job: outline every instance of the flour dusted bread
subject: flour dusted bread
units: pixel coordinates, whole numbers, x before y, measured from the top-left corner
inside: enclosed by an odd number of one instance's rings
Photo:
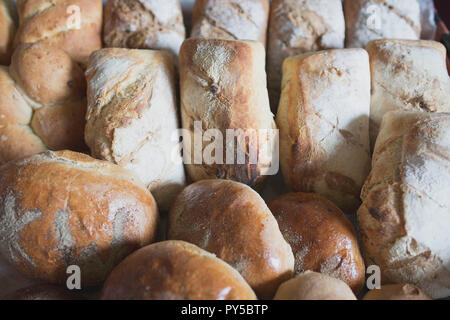
[[[392,285],[384,285],[379,289],[375,289],[371,290],[364,296],[363,300],[431,300],[431,298],[429,297],[418,288],[416,286],[409,284],[394,284]]]
[[[308,0],[304,1],[294,0],[272,0],[270,8],[269,41],[268,46],[268,66],[269,90],[272,110],[276,110],[279,101],[282,75],[282,65],[285,58],[303,53],[328,49],[339,49],[344,48],[345,32],[345,25],[343,9],[341,0]]]
[[[101,37],[102,23],[102,0],[17,0],[19,19],[19,27],[15,39],[15,46],[25,43],[42,43],[57,48],[65,50],[74,61],[85,65],[90,55],[93,51],[100,49],[102,45]]]
[[[16,30],[17,30],[17,14],[15,5],[13,0],[4,0],[0,2],[0,65],[9,65],[13,49],[13,42]]]
[[[252,40],[259,41],[264,44],[266,43],[266,38],[269,10],[269,2],[266,0],[196,0],[193,11],[193,24],[191,33],[191,37],[198,38],[236,40]]]
[[[117,164],[135,173],[145,184],[155,197],[161,209],[167,210],[175,197],[185,185],[185,176],[181,154],[175,154],[179,143],[173,136],[179,128],[178,123],[174,62],[168,53],[161,51],[121,49],[112,48],[100,50],[92,54],[86,74],[88,85],[88,109],[85,139],[94,156]]]
[[[271,299],[280,284],[291,277],[294,264],[293,254],[290,247],[283,238],[276,221],[262,198],[254,191],[246,185],[232,181],[220,180],[205,180],[193,184],[184,189],[174,203],[169,214],[168,238],[190,242],[216,255],[236,269],[255,291],[259,298]]]
[[[218,178],[232,180],[244,183],[252,187],[260,187],[266,175],[277,173],[278,168],[277,163],[276,126],[270,108],[266,84],[265,61],[265,52],[262,44],[254,41],[242,41],[195,39],[188,39],[183,44],[180,55],[181,101],[181,110],[184,133],[183,141],[187,170],[193,181]],[[196,142],[200,133],[203,137],[203,145]],[[217,152],[211,151],[215,145]]]
[[[50,149],[56,150],[69,149],[78,151],[84,149],[83,131],[85,124],[86,102],[85,94],[86,86],[84,75],[82,69],[62,50],[42,44],[24,44],[15,50],[10,68],[0,66],[0,131],[0,164]]]
[[[375,148],[371,173],[365,184],[362,193],[363,204],[358,212],[359,228],[364,248],[367,265],[377,264],[381,269],[383,283],[409,283],[417,286],[432,298],[443,298],[450,295],[450,199],[449,195],[450,167],[450,114],[396,111],[387,113],[384,117]]]
[[[65,284],[67,277],[66,268],[74,264],[80,267],[81,275],[81,283],[83,287],[100,284],[117,264],[126,256],[138,248],[148,244],[154,239],[158,217],[158,213],[155,201],[152,196],[138,180],[126,170],[110,163],[93,159],[89,156],[68,151],[56,152],[48,152],[8,163],[0,168],[0,253],[21,272],[33,278],[52,283]]]
[[[450,80],[446,66],[446,48],[441,44],[434,41],[390,40],[377,40],[370,43],[367,47],[371,62],[372,84],[372,93],[370,123],[370,131],[372,147],[375,143],[384,114],[390,111],[401,110],[432,112],[450,112]]]
[[[286,58],[283,68],[283,89],[277,116],[277,123],[280,130],[280,160],[284,178],[288,186],[295,191],[318,193],[332,201],[348,214],[354,213],[360,204],[359,194],[370,167],[369,124],[370,94],[370,72],[367,52],[361,49],[344,49],[312,53]]]
[[[144,0],[108,0],[105,5],[104,12],[104,27],[103,36],[104,42],[107,47],[112,47],[142,49],[160,49],[170,51],[174,56],[178,56],[181,45],[185,38],[185,30],[182,12],[179,0]]]
[[[416,40],[420,39],[421,31],[421,25],[420,6],[418,0],[344,0],[344,8],[346,24],[346,47],[353,48],[364,48],[371,40],[382,39],[403,39]]]
[[[101,299],[106,300],[255,300],[256,296],[252,290],[237,271],[221,260],[194,245],[180,241],[166,241],[147,246],[133,253],[117,266],[108,278],[102,290]]]

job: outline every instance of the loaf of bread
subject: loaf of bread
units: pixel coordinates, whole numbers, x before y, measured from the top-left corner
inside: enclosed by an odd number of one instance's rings
[[[99,50],[92,54],[86,74],[88,85],[88,107],[85,139],[94,157],[113,162],[135,173],[151,191],[161,209],[168,210],[174,198],[185,185],[185,175],[181,153],[175,154],[179,143],[173,136],[179,128],[178,120],[174,62],[169,53],[162,51],[123,49],[112,48]]]
[[[286,58],[283,67],[283,89],[277,116],[277,123],[280,130],[280,161],[286,184],[296,191],[317,193],[332,201],[348,214],[355,212],[360,204],[360,191],[370,169],[369,125],[370,97],[370,80],[369,59],[366,51],[362,49],[343,49],[317,52]]]
[[[292,248],[295,259],[294,273],[298,274],[308,270],[322,273],[339,279],[348,284],[356,295],[360,293],[364,286],[365,276],[365,268],[363,259],[360,252],[355,231],[351,223],[342,211],[331,202],[315,194],[297,193],[290,193],[269,201],[268,206],[276,219],[283,235]]]
[[[19,19],[19,27],[15,39],[15,46],[25,43],[43,43],[66,51],[73,60],[84,65],[87,63],[90,54],[94,51],[102,47],[101,33],[102,29],[102,0],[17,0]]]
[[[249,284],[260,298],[271,299],[279,285],[291,277],[294,265],[292,250],[281,234],[276,221],[262,198],[253,190],[244,184],[225,180],[204,180],[188,186],[176,199],[169,214],[168,238],[190,242],[216,255],[236,269]]]
[[[371,42],[367,47],[371,62],[372,84],[372,92],[370,124],[371,145],[374,146],[384,114],[390,111],[401,110],[432,112],[450,112],[450,80],[446,66],[446,49],[442,44],[432,41],[396,40],[377,40]]]
[[[82,70],[64,51],[41,44],[26,44],[17,48],[12,58],[12,63],[10,67],[0,67],[0,164],[44,151],[48,148],[55,150],[69,149],[78,151],[85,150],[83,134],[85,124],[86,102],[85,94],[86,86],[84,75]]]
[[[307,271],[300,274],[296,277],[282,284],[279,288],[274,299],[277,300],[357,300],[351,289],[350,289],[346,283],[338,279],[323,274]]]
[[[264,44],[266,43],[267,29],[269,13],[269,0],[196,0],[193,11],[191,38],[197,38],[235,40],[252,40],[259,41]]]
[[[138,248],[148,244],[154,239],[158,217],[158,213],[155,201],[150,193],[140,181],[123,168],[104,161],[95,160],[86,155],[68,151],[56,152],[50,151],[8,163],[0,168],[0,253],[21,272],[35,279],[43,280],[50,283],[66,284],[68,266],[77,265],[80,269],[81,287],[100,284],[116,265],[126,256]]]
[[[108,278],[102,290],[101,299],[106,300],[255,300],[256,296],[252,290],[237,271],[224,262],[213,255],[191,244],[180,241],[164,241],[145,247],[133,253],[117,266]]]
[[[364,296],[363,300],[433,300],[415,286],[410,284],[394,284],[392,285],[385,285],[378,289],[374,289],[370,291]]]
[[[370,41],[378,39],[403,39],[416,40],[420,39],[421,31],[421,27],[420,6],[418,0],[387,0],[383,1],[377,0],[344,0],[344,7],[346,26],[346,47],[351,48],[364,48]]]
[[[18,25],[16,8],[13,0],[4,0],[0,2],[0,65],[9,65],[13,49],[13,44],[15,33],[17,29],[17,23]]]
[[[76,293],[65,288],[60,286],[41,284],[43,285],[36,285],[20,289],[16,291],[1,298],[0,300],[26,300],[30,301],[43,300],[83,300],[81,296]]]
[[[383,283],[409,283],[417,286],[432,298],[441,298],[450,296],[450,196],[450,114],[396,111],[387,113],[384,117],[374,153],[371,173],[365,184],[362,194],[363,203],[358,213],[359,227],[365,253],[366,265],[378,265],[381,269]]]
[[[104,9],[104,25],[103,36],[104,42],[107,47],[143,49],[158,49],[170,51],[174,56],[178,56],[181,45],[185,38],[185,29],[183,21],[183,16],[179,0],[165,0],[163,4],[160,0],[108,0]]]
[[[341,0],[308,0],[304,1],[294,0],[272,0],[270,10],[269,38],[268,49],[268,63],[269,91],[272,110],[276,110],[279,100],[281,87],[282,73],[282,65],[285,58],[303,53],[328,49],[339,49],[344,48],[345,32],[345,23],[343,10]]]

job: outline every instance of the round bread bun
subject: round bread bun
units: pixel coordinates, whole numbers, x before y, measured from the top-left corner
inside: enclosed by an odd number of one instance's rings
[[[417,287],[411,284],[393,284],[391,285],[384,285],[379,289],[375,289],[370,291],[364,296],[363,300],[433,300],[428,296],[421,290]]]
[[[283,282],[291,278],[294,265],[294,260],[291,248],[284,239],[273,216],[261,196],[249,187],[241,183],[225,180],[203,180],[186,187],[176,199],[169,213],[168,238],[190,242],[216,255],[239,271],[260,298],[265,299],[271,299],[279,285]]]
[[[279,288],[275,296],[274,300],[358,300],[348,285],[344,282],[338,279],[322,274],[310,271],[307,271],[300,274],[294,278],[282,284]]]
[[[2,298],[2,300],[82,300],[82,297],[76,293],[69,290],[65,288],[52,285],[47,285],[36,285],[20,289]]]
[[[256,299],[255,294],[239,273],[224,262],[213,255],[191,244],[180,241],[166,241],[150,245],[133,253],[117,266],[106,281],[101,294],[101,299],[106,300],[252,300]]]
[[[122,259],[135,250],[152,242],[155,236],[158,217],[158,212],[154,198],[141,182],[124,169],[108,162],[96,160],[86,155],[68,151],[47,152],[0,166],[0,252],[13,266],[26,275],[51,283],[65,284],[69,276],[66,272],[68,266],[75,265],[79,267],[81,272],[81,287],[100,284]]]
[[[331,202],[318,195],[302,193],[291,193],[279,197],[269,202],[268,206],[277,220],[282,234],[293,250],[295,259],[294,273],[298,274],[308,270],[322,273],[339,279],[347,283],[357,296],[364,287],[365,275],[365,268],[364,261],[359,249],[357,238],[354,228],[343,212]]]

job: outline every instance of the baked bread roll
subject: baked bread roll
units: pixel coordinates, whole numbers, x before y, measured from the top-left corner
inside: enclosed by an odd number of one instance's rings
[[[446,49],[442,44],[432,41],[388,40],[378,40],[370,43],[367,47],[371,62],[372,84],[372,93],[370,123],[371,146],[374,146],[384,114],[390,111],[401,110],[432,112],[450,112],[450,80],[446,66]]]
[[[162,49],[171,52],[174,56],[178,56],[181,45],[185,38],[185,29],[183,21],[183,16],[179,0],[166,0],[162,4],[160,0],[108,0],[104,9],[104,25],[103,36],[104,42],[107,47],[129,48],[140,49]]]
[[[255,294],[238,272],[222,261],[211,254],[191,244],[180,241],[165,241],[148,246],[133,253],[117,266],[108,278],[102,290],[101,299],[106,300],[256,300]]]
[[[361,49],[344,49],[312,53],[286,58],[283,67],[283,90],[277,117],[277,123],[280,130],[280,160],[283,174],[287,185],[294,191],[317,193],[332,201],[348,214],[355,212],[360,204],[359,194],[370,168],[369,125],[370,97],[370,80],[369,59],[366,51]]]
[[[449,195],[450,167],[450,114],[428,113],[396,111],[387,113],[384,117],[373,157],[372,171],[363,188],[362,195],[363,203],[358,213],[359,227],[367,265],[378,265],[381,269],[383,283],[412,283],[433,298],[441,298],[450,296],[450,249],[449,245],[450,225],[450,199]]]
[[[160,51],[119,49],[103,49],[92,54],[86,74],[88,85],[88,107],[85,140],[95,157],[113,162],[135,173],[151,191],[161,209],[167,210],[175,197],[185,185],[185,175],[181,153],[175,159],[174,150],[178,149],[178,141],[173,140],[173,135],[179,128],[178,121],[175,76],[173,61],[168,53]]]
[[[0,65],[9,65],[13,49],[13,42],[15,34],[17,27],[17,14],[15,5],[13,0],[2,0],[0,3]]]
[[[290,245],[293,251],[295,259],[294,273],[298,274],[308,270],[322,273],[341,280],[348,284],[356,295],[360,293],[364,286],[365,276],[365,268],[363,259],[360,253],[356,234],[352,224],[341,210],[329,201],[315,194],[291,193],[279,197],[269,202],[268,206],[276,219],[285,239]]]
[[[260,187],[266,175],[275,174],[278,169],[276,141],[276,126],[270,109],[266,81],[264,47],[258,42],[194,39],[189,39],[184,42],[180,52],[181,110],[184,133],[184,157],[187,170],[192,180],[197,181],[205,179],[226,179],[238,181],[253,187]],[[203,144],[197,142],[196,131],[203,136]],[[217,137],[213,143],[207,141],[207,134]],[[221,153],[210,150],[215,145],[222,149]]]
[[[294,0],[272,0],[270,7],[269,41],[268,48],[268,63],[269,91],[272,110],[276,110],[278,106],[279,101],[282,77],[282,65],[285,58],[308,52],[317,51],[327,49],[339,49],[344,48],[345,32],[345,23],[343,10],[341,0],[308,0],[304,1]]]
[[[274,300],[357,300],[351,289],[350,289],[346,283],[338,279],[323,274],[307,271],[300,274],[296,277],[282,284],[279,288],[275,296]]]
[[[33,278],[51,283],[66,284],[68,266],[75,265],[79,267],[81,272],[81,287],[100,284],[116,265],[126,256],[138,248],[148,244],[154,239],[158,217],[156,204],[152,196],[138,180],[126,170],[111,163],[92,159],[87,155],[66,151],[60,152],[47,152],[6,164],[0,168],[0,253],[21,272]]]
[[[410,284],[395,284],[393,285],[387,285],[383,286],[379,289],[375,289],[370,291],[364,296],[363,300],[433,300],[415,286]]]
[[[63,287],[56,286],[43,284],[44,285],[36,285],[20,289],[16,291],[1,298],[0,300],[57,300],[84,300],[78,294]]]
[[[244,278],[254,290],[258,297],[266,299],[272,298],[278,286],[284,281],[291,277],[294,265],[294,260],[291,248],[283,238],[276,221],[262,198],[249,187],[237,182],[222,180],[204,180],[188,186],[176,199],[169,213],[168,238],[190,242],[216,255],[236,269]]]
[[[86,102],[85,93],[86,85],[83,71],[64,51],[41,44],[29,44],[18,47],[13,56],[10,68],[0,67],[0,131],[1,146],[0,151],[0,164],[44,151],[48,148],[55,150],[69,149],[79,151],[85,149],[83,134],[85,124]]]
[[[15,39],[15,46],[25,43],[42,43],[57,48],[65,50],[72,59],[79,63],[86,65],[90,54],[94,51],[100,49],[102,46],[101,38],[103,9],[102,0],[17,0],[19,19],[20,24]]]
[[[266,0],[229,0],[225,1],[217,0],[196,0],[193,11],[191,37],[196,38],[236,40],[252,40],[259,41],[265,45],[266,41],[269,12],[269,2]]]
[[[346,26],[346,47],[351,48],[364,48],[370,41],[378,39],[403,39],[416,40],[420,39],[421,31],[421,25],[420,6],[418,0],[388,0],[384,1],[374,0],[344,0],[344,7]]]

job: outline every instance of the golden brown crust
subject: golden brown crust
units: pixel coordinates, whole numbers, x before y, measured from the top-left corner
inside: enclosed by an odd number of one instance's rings
[[[294,264],[292,252],[279,230],[276,221],[260,196],[254,191],[243,184],[231,181],[221,180],[203,180],[188,186],[176,199],[169,214],[168,238],[187,241],[215,254],[239,271],[260,298],[272,298],[279,284],[291,277]]]
[[[108,300],[255,300],[256,297],[252,290],[240,275],[231,267],[213,255],[193,245],[180,241],[165,241],[148,246],[137,251],[128,257],[111,273],[102,290],[101,299]]]
[[[378,289],[374,289],[370,291],[364,296],[363,300],[433,300],[415,286],[410,284],[395,284],[393,285],[385,285]]]
[[[295,274],[309,270],[322,273],[340,279],[348,284],[357,296],[364,286],[365,274],[365,268],[363,259],[360,252],[355,231],[352,225],[343,212],[331,202],[315,194],[292,193],[276,198],[268,203],[269,208],[276,218],[283,236],[290,245],[293,251],[295,259]]]
[[[8,295],[1,298],[0,300],[83,300],[81,296],[80,296],[74,292],[62,287],[51,285],[47,285],[36,285],[20,289]]]
[[[65,284],[67,277],[66,268],[72,264],[81,267],[81,278],[83,286],[95,285],[101,282],[121,259],[137,248],[147,245],[154,239],[158,217],[156,204],[152,196],[139,181],[127,171],[110,163],[93,159],[88,156],[68,151],[61,152],[48,152],[6,164],[0,170],[0,252],[19,270],[29,276],[49,282]]]
[[[13,42],[15,34],[17,28],[16,23],[17,23],[16,19],[15,4],[10,0],[4,0],[0,2],[0,65],[9,65],[11,56],[13,51]]]

